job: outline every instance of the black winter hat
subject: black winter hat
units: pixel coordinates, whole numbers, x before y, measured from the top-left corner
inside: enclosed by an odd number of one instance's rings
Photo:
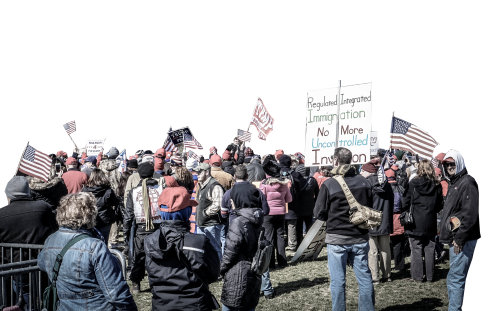
[[[154,153],[150,150],[146,150],[144,153],[144,155],[154,155]]]
[[[145,162],[138,166],[137,172],[142,179],[146,178],[150,178],[153,176],[154,172],[154,168],[153,164],[149,162]]]
[[[126,165],[130,168],[138,168],[138,161],[136,159],[132,159],[128,161],[128,165]]]
[[[263,163],[262,164],[264,172],[268,175],[275,178],[279,178],[280,176],[280,167],[276,162],[272,160],[270,156],[269,156],[265,158]]]

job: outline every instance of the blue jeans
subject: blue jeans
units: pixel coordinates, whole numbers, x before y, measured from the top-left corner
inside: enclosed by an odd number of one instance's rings
[[[222,246],[222,254],[224,253],[225,243],[228,230],[228,224],[222,224],[221,235],[220,241]]]
[[[210,242],[217,252],[220,260],[222,259],[221,238],[222,225],[213,225],[215,226],[203,227],[198,227],[198,234],[204,234],[209,238]]]
[[[448,311],[462,310],[462,308],[466,279],[476,245],[477,240],[471,240],[473,241],[468,241],[463,245],[462,252],[455,256],[453,245],[451,243],[449,252],[450,260],[450,266],[447,278],[447,284],[449,303]]]
[[[274,291],[272,284],[270,280],[270,275],[269,268],[262,276],[261,291],[264,292],[264,295],[271,295]]]
[[[369,311],[374,311],[375,297],[371,274],[368,263],[369,242],[364,243],[343,245],[327,245],[328,257],[328,266],[331,280],[330,286],[332,301],[332,311],[342,311],[346,310],[345,301],[345,281],[347,258],[353,263],[353,267],[357,280],[359,288],[358,305],[358,310]]]
[[[222,305],[222,311],[255,311],[255,308],[249,309],[244,309],[238,308],[228,307],[224,305]]]

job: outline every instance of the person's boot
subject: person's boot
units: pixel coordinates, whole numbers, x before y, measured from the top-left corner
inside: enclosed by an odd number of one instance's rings
[[[140,283],[132,282],[133,291],[131,292],[134,294],[139,294],[140,292]]]

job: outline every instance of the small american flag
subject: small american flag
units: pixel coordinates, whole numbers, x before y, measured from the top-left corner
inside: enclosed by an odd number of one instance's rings
[[[429,134],[416,126],[416,125],[395,117],[393,116],[391,130],[391,144],[390,148],[395,149],[399,149],[408,151],[428,159],[432,158],[433,151],[438,144]]]
[[[432,158],[431,161],[432,164],[434,168],[438,168],[438,160],[436,158]]]
[[[190,150],[187,155],[189,159],[190,158],[193,158],[197,160],[198,161],[200,160],[199,156],[197,154]]]
[[[191,135],[186,133],[183,134],[184,146],[185,148],[198,149],[203,149],[203,148],[199,142]]]
[[[250,142],[251,138],[251,133],[238,129],[238,131],[237,136],[240,141]]]
[[[389,166],[393,166],[396,161],[393,156],[393,153],[391,151],[387,151],[385,156],[387,159]]]
[[[180,156],[176,155],[175,155],[171,157],[170,160],[171,163],[175,163],[179,165],[182,165],[182,160]]]
[[[178,149],[173,143],[170,138],[167,138],[167,140],[164,145],[164,148],[166,152],[177,152],[178,150]]]
[[[47,182],[50,174],[52,163],[52,159],[48,155],[36,150],[33,146],[28,145],[19,164],[19,171],[25,174],[39,179]]]
[[[70,121],[72,122],[69,122],[63,125],[64,128],[68,134],[68,135],[75,132],[76,130],[76,125],[75,121]]]

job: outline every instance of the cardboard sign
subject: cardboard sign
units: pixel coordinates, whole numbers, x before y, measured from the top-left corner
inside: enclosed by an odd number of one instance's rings
[[[172,141],[174,145],[177,145],[183,143],[184,135],[184,133],[188,134],[192,136],[193,136],[191,131],[190,131],[189,127],[185,127],[180,129],[174,130],[168,133],[168,134]]]
[[[86,147],[87,151],[87,156],[96,156],[96,158],[101,151],[102,151],[104,142],[106,140],[88,140],[87,143]]]
[[[344,147],[349,149],[352,153],[352,164],[362,164],[370,161],[370,139],[372,107],[371,83],[348,86],[341,86],[340,99],[338,93],[338,88],[318,90],[308,92],[308,100],[305,111],[306,119],[305,166],[314,166],[333,165],[333,161],[332,156],[336,147],[336,137],[337,129],[336,122],[338,117],[339,121],[339,138],[338,147]],[[337,117],[337,108],[339,103],[340,105],[340,112]]]
[[[291,261],[293,262],[300,261],[305,259],[310,258],[316,259],[321,251],[325,244],[326,234],[326,222],[317,220],[313,225],[300,245]]]
[[[377,155],[377,152],[379,148],[378,136],[378,132],[374,131],[371,132],[370,143],[370,155],[372,156]]]

